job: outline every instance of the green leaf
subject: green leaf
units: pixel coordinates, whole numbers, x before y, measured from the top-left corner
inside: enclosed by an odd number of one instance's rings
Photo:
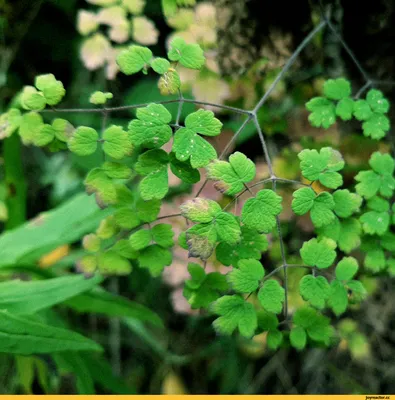
[[[150,230],[141,229],[134,233],[130,235],[129,240],[132,249],[137,250],[141,250],[149,246],[152,240],[152,236]]]
[[[71,151],[76,154],[80,156],[86,156],[92,154],[96,151],[99,138],[99,136],[96,130],[90,127],[80,126],[74,132],[70,138],[68,142],[68,146]]]
[[[231,296],[224,296],[220,298],[214,303],[212,308],[214,313],[221,316],[212,323],[218,333],[226,335],[231,335],[237,328],[241,335],[248,338],[253,336],[257,327],[257,317],[256,312],[252,304],[248,303],[241,297],[237,295]]]
[[[231,265],[236,266],[240,259],[254,259],[259,260],[263,251],[266,251],[268,247],[268,242],[265,235],[260,234],[255,230],[248,228],[245,226],[240,226],[241,233],[240,242],[234,246],[223,242],[218,245],[216,249],[216,256],[218,261],[227,266]]]
[[[139,320],[153,323],[158,326],[163,326],[163,323],[158,315],[148,308],[141,304],[131,301],[124,297],[113,294],[99,288],[96,289],[69,299],[63,304],[81,313],[91,313],[105,315],[111,317],[130,317]]]
[[[342,120],[347,121],[351,119],[352,119],[353,112],[354,108],[354,101],[350,98],[347,97],[342,99],[337,103],[336,108],[336,115],[340,117]]]
[[[128,49],[121,51],[117,57],[116,61],[119,67],[120,71],[127,75],[130,75],[138,72],[146,68],[150,61],[153,56],[151,50],[146,47],[131,45]]]
[[[35,112],[29,112],[31,113],[24,114],[21,119],[19,129],[19,134],[21,138],[24,145],[28,145],[33,143],[35,137],[40,131],[43,126],[43,119],[41,115]]]
[[[370,166],[372,167],[373,171],[360,171],[355,178],[359,182],[356,186],[357,192],[362,196],[368,199],[374,196],[379,192],[383,197],[391,197],[395,189],[395,179],[393,175],[395,164],[394,159],[388,154],[382,154],[379,152],[374,152],[369,161]]]
[[[263,308],[267,311],[277,314],[281,312],[285,298],[285,290],[280,285],[277,280],[270,279],[265,281],[258,293],[258,299]]]
[[[394,172],[395,164],[395,162],[393,158],[388,153],[384,154],[383,154],[379,152],[374,152],[376,153],[373,153],[369,161],[369,163],[373,170],[380,175],[391,174]]]
[[[33,143],[35,146],[42,147],[47,145],[53,141],[55,137],[55,131],[52,126],[48,124],[44,124],[41,128],[36,134],[33,138]]]
[[[301,215],[305,213],[310,209],[311,217],[313,223],[317,228],[331,223],[335,217],[332,210],[334,209],[334,201],[331,194],[327,192],[323,192],[316,196],[314,192],[311,188],[304,188],[297,190],[294,194],[294,199],[292,203],[292,206],[296,214]]]
[[[220,241],[223,241],[231,245],[237,244],[240,240],[241,232],[239,223],[236,218],[232,214],[224,212],[219,212],[215,217],[215,225],[218,236]]]
[[[82,244],[83,244],[83,248],[90,252],[97,252],[100,250],[101,244],[101,238],[97,236],[98,235],[92,233],[84,236]]]
[[[316,195],[314,191],[311,187],[306,187],[296,190],[293,194],[292,208],[296,215],[303,215],[312,209]]]
[[[333,221],[335,217],[333,211],[335,204],[332,195],[327,192],[323,192],[318,195],[316,195],[313,189],[309,187],[296,190],[293,195],[292,208],[297,215],[302,215],[310,210],[310,213],[313,224],[317,227],[327,225]]]
[[[385,269],[386,265],[386,260],[384,251],[381,249],[375,249],[367,252],[366,251],[366,256],[364,262],[364,264],[366,268],[374,273],[377,273]]]
[[[179,161],[176,157],[174,153],[170,153],[170,168],[173,174],[180,178],[184,182],[191,184],[196,183],[200,181],[200,174],[198,170],[193,168],[192,167],[189,161],[185,162]]]
[[[195,112],[188,115],[185,120],[185,127],[194,132],[207,136],[216,136],[221,133],[222,123],[218,119],[214,117],[214,112],[207,110],[200,109]]]
[[[295,326],[290,332],[290,342],[292,346],[298,350],[302,350],[306,347],[307,337],[305,329],[299,326]]]
[[[321,97],[315,97],[306,103],[306,107],[311,113],[308,118],[310,123],[314,127],[322,127],[326,129],[328,128],[336,122],[336,110],[333,102],[325,98]]]
[[[46,100],[43,94],[35,89],[34,87],[30,86],[25,86],[23,89],[21,97],[21,104],[24,109],[29,110],[41,110],[45,108],[46,104]]]
[[[39,281],[26,281],[14,280],[0,283],[0,309],[8,312],[12,314],[33,314],[36,312],[60,303],[72,297],[91,289],[102,281],[102,278],[98,276],[88,279],[81,275],[61,277]]]
[[[45,74],[36,77],[35,81],[35,85],[38,89],[42,91],[46,101],[47,105],[53,106],[59,103],[64,96],[66,92],[63,85],[61,81],[57,80],[53,74]]]
[[[311,181],[319,180],[323,185],[329,188],[335,189],[343,184],[342,176],[337,171],[341,170],[344,166],[343,158],[339,152],[329,147],[326,147],[321,149],[319,153],[315,150],[310,150],[306,149],[299,153],[298,156],[301,161],[300,164],[303,176],[307,179]]]
[[[349,296],[349,303],[354,304],[354,303],[358,303],[362,301],[366,298],[367,292],[363,285],[360,281],[353,280],[348,282],[347,282],[346,286],[349,293],[351,290],[351,294]]]
[[[89,197],[84,193],[80,193],[50,211],[40,214],[35,218],[12,230],[3,233],[0,237],[0,246],[1,250],[0,263],[0,267],[8,267],[12,266],[16,268],[26,265],[30,265],[34,264],[44,255],[62,245],[69,244],[76,242],[83,236],[88,233],[94,231],[102,219],[107,215],[108,211],[99,209],[95,203],[95,200]]]
[[[374,139],[378,140],[384,137],[390,128],[390,122],[388,118],[382,114],[374,113],[371,117],[364,122],[362,126],[363,130],[364,136]]]
[[[31,318],[23,317],[10,314],[4,311],[0,311],[0,352],[4,353],[21,354],[26,355],[30,354],[49,353],[51,354],[56,352],[77,350],[80,351],[102,351],[101,347],[96,343],[89,339],[75,332],[32,321]]]
[[[102,168],[105,173],[109,178],[118,179],[127,179],[131,177],[132,173],[131,169],[126,165],[124,164],[113,162],[106,161],[102,166]]]
[[[321,269],[328,268],[333,262],[336,256],[336,251],[334,250],[336,246],[334,241],[329,239],[321,239],[320,241],[314,238],[304,243],[300,251],[300,254],[305,264],[309,266],[314,266]]]
[[[343,190],[338,190],[333,193],[333,199],[335,204],[334,211],[339,217],[344,218],[348,218],[354,213],[358,212],[360,207],[362,203],[362,198],[358,195],[349,191],[350,190],[345,189]]]
[[[171,68],[161,76],[158,82],[158,87],[161,94],[166,96],[168,95],[177,94],[179,91],[181,86],[181,82],[179,73],[178,73],[175,69]]]
[[[113,98],[113,94],[109,92],[104,92],[106,93],[99,91],[95,91],[90,97],[89,101],[91,104],[100,105],[104,105],[107,101],[108,100]]]
[[[138,257],[138,261],[141,268],[145,268],[149,270],[150,274],[154,277],[159,276],[162,272],[165,266],[171,265],[172,261],[172,254],[169,250],[165,249],[158,245],[151,245],[141,251]]]
[[[160,200],[155,200],[145,201],[142,199],[138,199],[135,205],[135,209],[138,217],[142,222],[148,222],[146,223],[153,222],[157,218],[160,211],[161,204]]]
[[[271,231],[276,224],[275,216],[279,215],[282,210],[281,202],[282,198],[273,191],[268,189],[263,189],[258,192],[255,197],[247,200],[244,205],[242,211],[242,222],[248,227],[258,231],[267,233]]]
[[[193,309],[200,308],[207,308],[211,303],[219,298],[221,292],[226,291],[228,287],[225,276],[217,272],[206,274],[204,270],[199,264],[189,263],[187,267],[192,279],[186,281],[183,293]]]
[[[160,149],[152,149],[154,150],[149,150],[138,156],[138,160],[134,167],[137,173],[143,175],[147,175],[153,172],[155,172],[167,165],[169,161],[169,156],[164,150]]]
[[[240,260],[238,264],[238,269],[234,268],[232,272],[228,274],[228,281],[231,285],[234,290],[240,293],[248,293],[253,292],[258,289],[260,280],[264,277],[265,271],[262,265],[259,261],[252,259],[245,260]]]
[[[330,326],[330,319],[320,314],[314,309],[310,307],[302,307],[297,310],[294,315],[293,320],[296,325],[305,329],[308,335],[312,340],[329,344],[329,341],[332,335],[332,330]]]
[[[313,224],[317,227],[319,227],[330,224],[335,218],[333,211],[335,204],[333,198],[331,194],[327,192],[322,192],[315,198],[313,206],[310,212],[311,217]]]
[[[361,171],[356,175],[355,180],[359,182],[356,186],[356,191],[362,196],[368,199],[376,195],[380,188],[381,184],[380,180],[380,176],[373,171]]]
[[[139,187],[139,191],[141,196],[144,200],[161,199],[165,197],[168,191],[168,177],[167,166],[161,168],[156,171],[149,174],[140,182]]]
[[[55,137],[62,142],[63,142],[67,143],[75,130],[72,124],[65,119],[57,118],[52,121],[52,126],[55,132]]]
[[[337,79],[330,79],[325,82],[324,87],[324,93],[327,98],[334,100],[340,100],[347,97],[351,96],[351,86],[349,81],[343,78],[339,78]]]
[[[360,218],[364,232],[368,234],[372,235],[376,234],[381,236],[388,230],[390,219],[388,212],[382,212],[370,211],[363,214]]]
[[[186,218],[194,222],[200,222],[207,223],[212,221],[222,210],[218,203],[212,200],[200,198],[196,198],[187,201],[180,206],[181,214]]]
[[[159,245],[165,248],[168,248],[173,246],[174,245],[174,241],[173,239],[174,233],[170,224],[159,224],[154,226],[151,230],[152,237],[155,242]]]
[[[126,239],[122,239],[118,241],[111,247],[111,250],[115,252],[119,255],[124,258],[131,259],[137,259],[138,253],[137,251],[133,250],[130,244],[130,241]]]
[[[358,100],[354,102],[353,111],[353,113],[356,119],[360,121],[364,121],[369,119],[373,114],[373,113],[367,101],[365,100]]]
[[[332,308],[333,312],[338,316],[346,311],[348,304],[348,298],[347,291],[341,282],[337,280],[331,282],[330,294],[328,301],[328,305]]]
[[[214,225],[210,223],[206,224],[199,224],[189,228],[186,234],[187,243],[189,251],[189,257],[198,257],[203,260],[207,260],[213,252],[215,245],[217,241],[217,233]]]
[[[150,63],[151,66],[155,72],[162,75],[169,70],[170,66],[170,62],[168,60],[158,57],[160,58],[154,58]]]
[[[390,209],[390,205],[388,201],[379,197],[373,197],[367,201],[367,207],[372,210],[379,212],[388,212]]]
[[[132,271],[132,267],[129,261],[125,258],[121,256],[114,251],[109,250],[103,253],[99,253],[97,259],[97,265],[99,272],[105,275],[128,275]]]
[[[191,165],[194,168],[200,168],[206,166],[209,162],[217,157],[216,151],[211,144],[210,144],[192,130],[187,128],[181,128],[175,133],[173,146],[172,150],[173,150],[178,160],[183,161],[190,159]]]
[[[276,330],[279,324],[277,317],[275,314],[267,312],[263,310],[259,310],[257,314],[258,320],[258,326],[264,331]]]
[[[124,131],[121,126],[112,125],[104,131],[102,139],[104,140],[103,146],[103,150],[106,154],[115,159],[121,159],[130,153],[132,149],[132,145],[128,136],[127,132]]]
[[[63,353],[58,353],[53,356],[53,359],[60,374],[68,373],[75,377],[76,382],[75,383],[78,394],[85,395],[83,394],[91,395],[96,394],[94,384],[92,377],[83,357],[77,352],[61,352]]]
[[[132,143],[137,146],[143,146],[149,148],[159,148],[169,141],[172,135],[172,128],[168,125],[170,122],[172,117],[168,110],[163,105],[157,104],[151,104],[145,107],[137,109],[136,116],[138,118],[131,121],[128,127],[129,136]]]
[[[326,278],[321,276],[315,277],[312,275],[306,275],[301,279],[300,284],[300,293],[304,300],[309,301],[311,305],[319,309],[324,309],[326,300],[329,296],[330,287],[328,282]]]
[[[358,270],[358,263],[356,259],[352,257],[344,257],[337,265],[335,273],[338,280],[342,280],[343,281],[352,279],[354,277]]]
[[[251,181],[254,179],[256,172],[255,164],[243,154],[239,152],[234,152],[229,158],[229,162],[215,160],[207,166],[207,175],[209,179],[216,181],[215,185],[216,189],[229,195],[234,195],[243,190],[246,183]]]
[[[376,89],[370,89],[367,94],[366,99],[368,103],[374,112],[383,114],[388,112],[390,107],[390,105],[387,99],[386,99],[381,91]]]
[[[274,350],[275,350],[280,347],[280,346],[283,341],[283,335],[281,331],[275,330],[271,330],[268,332],[267,339],[267,344],[269,349]]]
[[[383,236],[380,237],[380,243],[383,248],[389,251],[394,252],[395,252],[395,234],[390,232],[386,232]]]
[[[86,178],[84,182],[86,189],[87,193],[90,194],[95,193],[96,200],[98,205],[102,208],[110,204],[114,204],[117,200],[117,194],[115,186],[109,177],[108,178],[104,171],[99,168],[93,168],[89,173]]]
[[[172,61],[177,61],[182,65],[187,68],[194,69],[199,69],[205,64],[205,59],[203,51],[198,44],[194,44],[188,45],[185,40],[179,37],[175,37],[170,44],[170,48],[168,54],[168,58]]]
[[[20,110],[16,108],[10,108],[6,113],[0,114],[0,139],[4,138],[9,137],[19,128],[22,118]]]

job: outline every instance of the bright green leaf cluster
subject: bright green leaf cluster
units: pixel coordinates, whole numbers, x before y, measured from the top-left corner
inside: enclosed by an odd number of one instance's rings
[[[317,127],[330,128],[336,121],[338,116],[344,121],[348,121],[355,117],[358,121],[362,121],[362,128],[364,136],[378,140],[383,138],[390,129],[390,121],[386,115],[390,106],[388,101],[380,90],[372,89],[367,92],[366,99],[353,100],[351,97],[351,86],[349,81],[343,78],[330,79],[324,83],[324,97],[315,97],[306,103],[306,109],[310,111],[309,120],[312,126]]]
[[[344,168],[344,160],[339,152],[329,147],[324,147],[319,152],[316,150],[310,150],[306,149],[299,153],[298,157],[300,160],[300,165],[302,174],[307,180],[314,181],[318,180],[320,183],[328,188],[335,189],[343,184],[342,176],[337,172]]]

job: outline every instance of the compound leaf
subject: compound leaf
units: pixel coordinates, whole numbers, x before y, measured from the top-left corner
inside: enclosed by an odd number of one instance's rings
[[[306,103],[306,108],[311,112],[308,118],[309,121],[313,127],[322,127],[326,129],[328,128],[336,122],[336,110],[335,106],[333,102],[323,97],[315,97]]]
[[[246,183],[254,179],[256,172],[255,164],[243,154],[239,152],[236,152],[229,157],[229,162],[215,160],[207,166],[207,173],[209,179],[216,181],[215,185],[216,189],[229,195],[234,195],[243,190]]]

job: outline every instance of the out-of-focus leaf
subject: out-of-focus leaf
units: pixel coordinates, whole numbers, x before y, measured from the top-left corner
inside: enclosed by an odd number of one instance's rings
[[[26,317],[15,316],[0,310],[0,353],[26,354],[50,353],[74,350],[101,351],[101,347],[93,341],[73,331],[59,328],[33,321]]]
[[[163,323],[158,315],[146,307],[123,297],[115,295],[100,289],[96,289],[86,293],[82,294],[68,300],[64,304],[80,312],[95,313],[102,314],[113,317],[130,317],[137,320],[150,322],[159,326],[163,326]]]
[[[77,240],[85,234],[96,229],[101,219],[109,213],[109,210],[100,210],[96,204],[95,199],[84,194],[79,194],[68,201],[51,211],[40,214],[39,216],[14,230],[5,233],[0,236],[0,268],[21,263],[33,263],[43,255],[63,244],[71,243]]]
[[[50,307],[67,299],[75,296],[83,292],[91,289],[102,281],[102,277],[98,276],[88,279],[81,275],[67,276],[51,279],[39,281],[23,281],[17,280],[0,283],[0,309],[13,314],[32,314],[42,309]]]

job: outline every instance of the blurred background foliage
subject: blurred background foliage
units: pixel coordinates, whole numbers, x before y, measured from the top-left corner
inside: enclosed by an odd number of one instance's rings
[[[145,270],[136,268],[129,277],[108,279],[102,285],[106,292],[94,291],[72,297],[55,307],[38,310],[34,317],[55,326],[70,328],[100,343],[106,351],[99,357],[90,352],[60,352],[53,356],[13,356],[0,353],[0,393],[193,393],[390,393],[395,391],[395,313],[393,305],[394,278],[365,275],[361,277],[370,295],[367,301],[334,321],[342,337],[331,349],[309,349],[301,353],[285,348],[273,353],[267,349],[265,333],[248,340],[238,337],[218,337],[212,329],[210,316],[193,312],[182,295],[183,282],[188,276],[185,252],[176,250],[173,265],[167,268],[163,277],[152,279]],[[207,102],[252,108],[272,82],[298,44],[320,19],[320,4],[314,1],[276,2],[216,0],[209,1],[179,0],[177,12],[171,10],[172,1],[122,0],[129,13],[103,13],[102,5],[118,2],[110,0],[0,0],[0,111],[6,109],[14,100],[23,85],[30,84],[36,75],[51,72],[65,84],[67,95],[62,107],[89,107],[89,95],[97,89],[114,93],[113,105],[138,104],[161,99],[156,78],[139,75],[129,77],[118,75],[114,61],[116,53],[130,42],[150,45],[158,56],[165,55],[168,40],[176,34],[205,48],[208,64],[201,72],[181,71],[182,90],[185,97]],[[0,144],[0,227],[4,231],[0,237],[0,279],[39,279],[61,276],[74,269],[74,263],[82,253],[80,239],[84,234],[94,231],[103,215],[91,199],[81,194],[86,172],[99,162],[98,155],[83,158],[64,152],[53,153],[37,148],[21,146],[15,134]],[[355,172],[365,167],[370,154],[377,149],[388,150],[391,144],[378,144],[349,127],[338,125],[326,131],[309,127],[303,103],[318,93],[327,77],[348,76],[357,91],[365,82],[334,36],[326,29],[311,43],[259,113],[259,121],[267,138],[277,175],[291,179],[299,177],[297,154],[302,148],[317,148],[328,144],[339,149],[347,161],[346,183],[351,184]],[[394,36],[395,2],[391,0],[368,2],[333,0],[331,4],[333,21],[363,66],[377,79],[391,79],[394,75]],[[281,215],[288,253],[292,256],[313,229],[306,217],[294,219],[290,211]],[[254,127],[250,123],[235,143],[238,149],[258,163],[257,181],[267,173]],[[222,111],[218,116],[224,123],[224,131],[214,144],[220,153],[243,121],[239,116]],[[165,205],[163,215],[175,213],[186,189],[173,176],[174,201]],[[100,115],[78,113],[67,116],[72,123],[100,128]],[[294,309],[303,301],[293,285],[305,272],[293,268],[290,273],[290,308]],[[112,123],[126,126],[132,115],[130,110],[113,114]],[[203,194],[225,204],[228,200],[208,185]],[[280,259],[278,240],[271,237],[271,260]],[[211,259],[207,268],[214,270],[224,268]],[[291,193],[284,189],[281,194],[290,207]],[[196,107],[186,103],[183,112],[192,112]],[[174,230],[183,228],[179,221],[173,220]],[[392,87],[383,89],[393,101]],[[168,105],[174,116],[177,105]]]

